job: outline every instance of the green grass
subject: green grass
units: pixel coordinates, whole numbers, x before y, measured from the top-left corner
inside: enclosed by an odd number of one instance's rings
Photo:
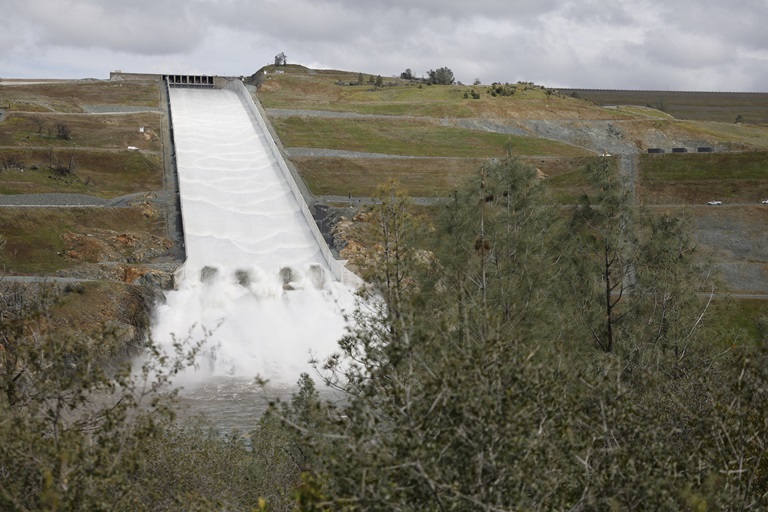
[[[711,199],[718,199],[730,203],[756,203],[768,196],[768,152],[760,152],[686,154],[642,155],[639,162],[639,181],[637,191],[639,200],[646,204],[704,204]]]
[[[113,148],[125,148],[129,146],[135,146],[147,151],[161,151],[162,145],[160,137],[161,125],[161,115],[148,113],[114,115],[48,114],[10,113],[4,122],[0,124],[0,146],[35,146]],[[63,140],[56,137],[58,124],[66,126],[69,130],[70,140]],[[145,129],[144,133],[138,132],[142,125]],[[36,123],[36,119],[42,123],[40,129]]]
[[[35,149],[0,149],[0,193],[5,194],[38,193],[59,192],[84,193],[106,198],[111,198],[133,193],[162,189],[162,161],[159,155],[125,150],[120,151],[67,149],[58,148],[49,150]],[[50,171],[50,165],[70,167],[75,171],[62,176]],[[13,162],[24,170],[5,168],[8,162]]]
[[[377,186],[393,179],[397,180],[410,196],[434,197],[446,195],[464,181],[478,172],[485,159],[458,159],[440,158],[418,159],[359,159],[337,158],[315,158],[303,157],[292,159],[297,166],[302,177],[312,193],[318,195],[347,195],[367,197],[373,194]]]
[[[92,82],[74,82],[0,86],[0,103],[13,105],[0,127],[0,194],[61,192],[82,193],[108,198],[137,192],[157,190],[162,187],[161,134],[161,116],[154,113],[111,115],[73,114],[81,111],[80,105],[98,104],[159,106],[159,92],[156,84]],[[68,141],[56,137],[58,124],[66,126],[71,137]],[[139,147],[143,152],[127,151],[127,146]],[[67,172],[51,172],[52,168],[66,168]],[[138,132],[142,125],[145,133]]]
[[[547,183],[550,188],[564,188],[579,187],[583,188],[588,186],[586,174],[583,168],[580,168],[572,171],[548,178]]]
[[[701,92],[608,90],[560,89],[562,93],[569,94],[575,91],[579,97],[602,105],[633,105],[663,107],[664,111],[680,119],[685,119],[733,123],[740,114],[746,123],[764,124],[768,122],[768,93]]]
[[[762,200],[768,198],[768,180],[707,180],[702,182],[692,181],[664,181],[644,182],[636,189],[638,198],[642,203],[651,205],[659,204],[704,205],[708,200],[718,199],[727,203],[757,203]]]
[[[513,153],[517,155],[545,155],[570,157],[585,156],[590,152],[566,144],[535,138],[511,136],[503,134],[477,131],[442,125],[434,121],[414,119],[405,120],[401,119],[395,120],[378,119],[372,120],[290,117],[271,119],[271,121],[285,147],[321,148],[411,156],[486,158],[503,156],[508,142],[512,143]]]
[[[414,158],[394,159],[358,158],[293,157],[293,161],[311,192],[316,195],[348,195],[366,197],[371,195],[379,184],[396,178],[410,196],[428,197],[445,196],[466,180],[475,175],[487,159],[481,158]],[[522,159],[542,172],[553,197],[560,203],[573,204],[588,187],[583,167],[594,158],[537,158],[531,157]]]
[[[676,181],[699,180],[768,180],[768,152],[758,152],[730,153],[642,155],[640,160],[641,176],[644,181]]]
[[[737,299],[739,300],[714,301],[712,314],[716,316],[718,324],[735,335],[729,342],[739,345],[741,340],[760,340],[766,333],[761,331],[760,324],[763,323],[768,328],[768,300],[752,299]]]
[[[586,167],[599,157],[587,157],[564,159],[540,160],[530,159],[534,165],[547,175],[545,182],[552,198],[557,203],[563,205],[572,205],[578,203],[585,193],[594,193],[587,180]],[[617,172],[617,157],[610,157],[609,160],[615,172]]]
[[[343,111],[374,115],[403,116],[426,117],[442,118],[446,117],[463,118],[471,117],[472,111],[463,105],[457,105],[453,102],[432,102],[430,103],[418,102],[412,103],[349,103],[342,105],[337,104],[329,105],[324,105],[319,110]]]
[[[694,136],[711,140],[717,140],[736,151],[753,149],[762,150],[768,150],[768,125],[740,124],[725,122],[700,122],[680,121],[676,125]]]
[[[458,85],[449,86],[420,84],[384,77],[385,87],[375,87],[367,82],[361,85],[339,85],[339,81],[350,83],[357,81],[357,74],[343,74],[339,72],[324,74],[310,74],[305,71],[285,72],[281,75],[268,75],[259,87],[257,97],[265,108],[324,110],[384,115],[401,115],[438,118],[492,118],[497,119],[515,117],[528,119],[545,118],[596,119],[625,119],[632,116],[631,112],[620,113],[597,107],[590,103],[563,96],[541,87],[520,85],[514,95],[493,97],[488,91],[489,85],[472,86]],[[463,98],[473,90],[481,95],[479,99]]]
[[[0,265],[7,273],[34,274],[47,274],[70,267],[79,262],[71,262],[64,257],[65,244],[62,236],[69,231],[86,232],[90,229],[106,229],[122,232],[142,232],[163,234],[158,223],[144,216],[138,208],[89,208],[67,209],[41,208],[9,208],[5,207],[0,216],[0,234],[6,239],[6,245],[0,255]]]
[[[159,84],[95,81],[67,81],[59,83],[48,83],[21,85],[0,85],[0,105],[11,105],[11,111],[75,113],[83,112],[82,105],[111,105],[156,107],[160,106]]]

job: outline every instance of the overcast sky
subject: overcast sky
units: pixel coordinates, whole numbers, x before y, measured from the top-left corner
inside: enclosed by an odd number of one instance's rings
[[[768,0],[218,0],[0,0],[0,78],[108,78],[110,71],[235,75],[250,75],[283,51],[291,63],[391,76],[410,68],[419,77],[428,70],[448,66],[464,84],[480,78],[483,83],[529,81],[552,87],[730,91],[768,91]]]

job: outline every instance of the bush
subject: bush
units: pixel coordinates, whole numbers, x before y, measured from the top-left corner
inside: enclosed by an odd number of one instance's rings
[[[488,92],[492,97],[501,96],[513,96],[517,90],[517,86],[506,83],[504,84],[498,83],[494,83],[488,88]]]
[[[56,128],[56,138],[58,139],[67,141],[71,139],[71,135],[70,130],[68,126],[62,123],[57,123]]]

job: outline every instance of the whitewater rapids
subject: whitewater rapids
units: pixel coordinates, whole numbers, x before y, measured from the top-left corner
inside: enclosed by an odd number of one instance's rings
[[[276,386],[294,385],[302,371],[313,374],[310,357],[324,358],[338,350],[337,341],[348,331],[345,316],[354,306],[354,291],[335,280],[268,143],[266,135],[240,95],[228,89],[170,89],[170,97],[187,259],[177,278],[177,289],[166,293],[166,302],[156,308],[152,330],[153,339],[169,348],[175,340],[205,340],[198,369],[188,371],[179,382],[186,386],[229,378],[251,380],[258,375]]]

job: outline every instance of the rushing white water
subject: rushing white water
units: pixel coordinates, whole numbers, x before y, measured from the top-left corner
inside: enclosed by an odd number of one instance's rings
[[[174,339],[206,339],[198,370],[186,375],[180,383],[188,388],[210,386],[224,397],[257,375],[270,381],[277,388],[295,383],[301,372],[311,372],[310,355],[322,358],[337,350],[337,340],[346,332],[345,311],[349,312],[354,302],[352,290],[334,280],[267,142],[266,137],[238,94],[228,90],[198,89],[171,89],[170,95],[187,257],[176,290],[166,293],[166,303],[157,308],[152,333],[155,340],[169,346]],[[221,386],[230,377],[233,383],[228,391]]]

